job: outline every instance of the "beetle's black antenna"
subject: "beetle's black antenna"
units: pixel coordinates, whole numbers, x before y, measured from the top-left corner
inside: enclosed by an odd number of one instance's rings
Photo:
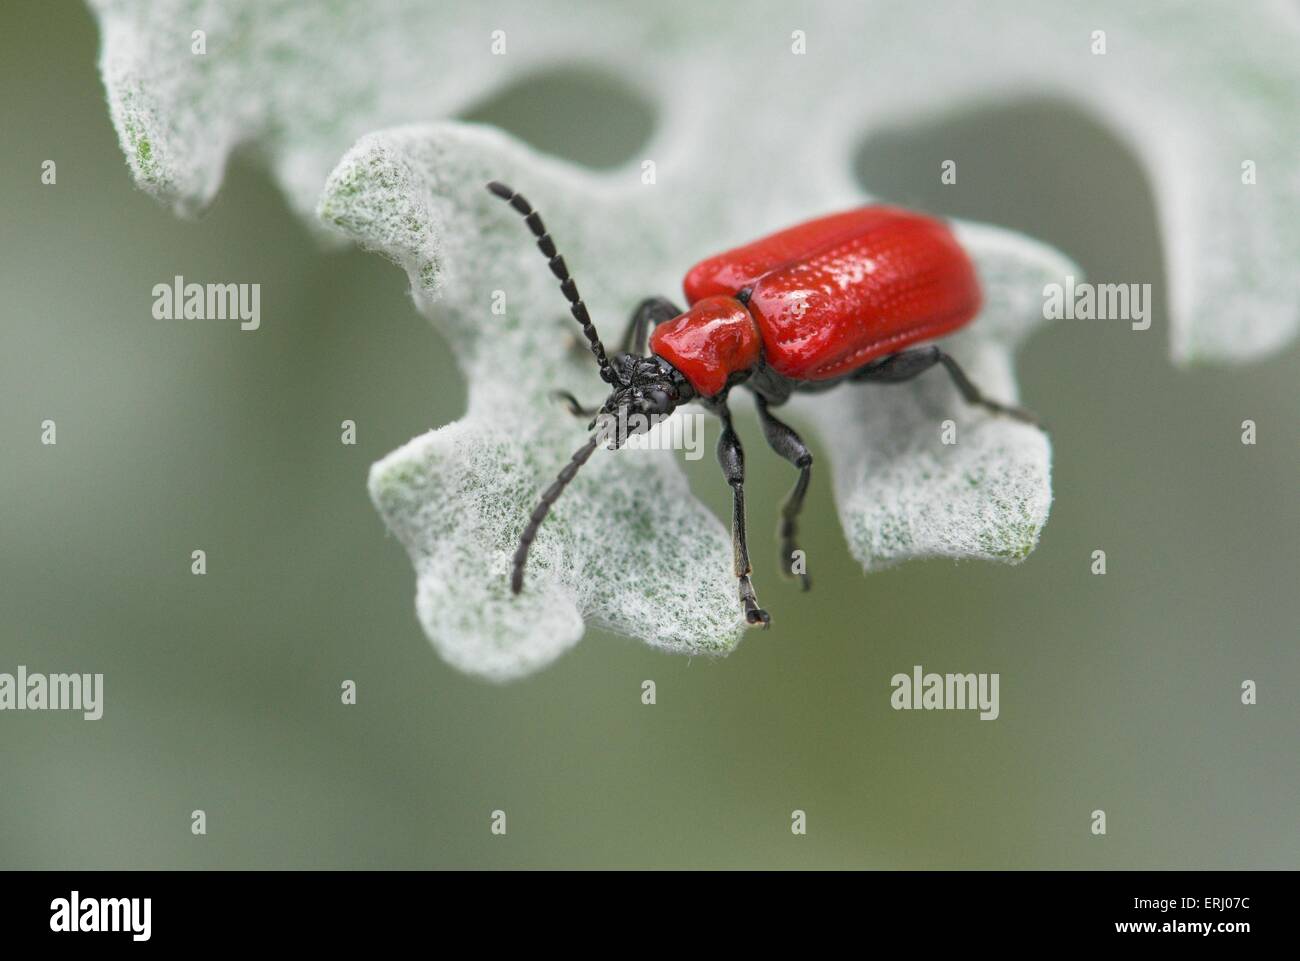
[[[554,482],[549,486],[534,509],[520,539],[513,561],[511,580],[511,589],[514,594],[519,594],[523,586],[524,572],[530,547],[552,506],[581,467],[590,457],[602,439],[598,432],[572,455],[571,461],[561,471]]]
[[[571,313],[581,326],[600,369],[600,375],[605,382],[613,384],[616,379],[603,345],[564,260],[557,252],[554,242],[547,231],[541,218],[525,197],[500,182],[493,181],[486,186],[493,194],[502,199],[525,218],[525,222],[536,238],[538,247],[547,259],[552,272],[560,282],[560,288],[570,305]]]

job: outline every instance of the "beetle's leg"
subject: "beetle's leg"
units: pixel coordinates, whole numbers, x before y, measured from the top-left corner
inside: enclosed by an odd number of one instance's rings
[[[723,429],[717,446],[717,455],[726,480],[733,492],[733,528],[734,570],[738,580],[739,596],[746,622],[751,625],[761,624],[766,628],[770,622],[770,615],[759,607],[751,579],[751,566],[747,550],[744,498],[744,458],[742,445],[732,425],[729,411],[723,403],[717,407],[717,412],[722,421]]]
[[[985,397],[952,357],[935,345],[901,351],[857,372],[850,378],[855,381],[894,383],[909,380],[937,364],[942,364],[966,402],[1035,426],[1042,426],[1038,417],[1026,409],[998,402]]]
[[[780,568],[785,577],[795,576],[793,569],[795,554],[800,551],[796,542],[798,517],[808,489],[813,456],[796,431],[770,413],[767,401],[756,393],[755,398],[760,421],[767,441],[775,452],[799,469],[799,477],[783,505],[779,530],[780,548]],[[805,569],[799,576],[804,590],[811,588],[811,580]]]
[[[562,390],[556,390],[551,392],[552,397],[562,401],[570,413],[576,417],[592,417],[600,412],[600,407],[586,407],[570,392]]]
[[[620,348],[621,352],[645,356],[649,332],[660,323],[678,316],[682,311],[669,300],[662,297],[650,297],[642,301],[634,310]]]

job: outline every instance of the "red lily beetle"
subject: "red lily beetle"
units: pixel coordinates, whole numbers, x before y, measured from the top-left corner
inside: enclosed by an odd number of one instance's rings
[[[762,430],[770,446],[800,472],[782,509],[779,533],[782,573],[791,573],[798,518],[809,484],[813,456],[797,433],[770,412],[796,392],[821,392],[845,382],[903,382],[942,364],[966,402],[1037,425],[1030,411],[986,399],[951,357],[937,346],[911,346],[952,332],[973,320],[981,304],[980,286],[971,261],[945,222],[893,206],[872,205],[811,220],[702,261],[687,271],[683,286],[689,307],[685,312],[663,297],[646,298],[634,311],[620,350],[609,358],[567,268],[538,214],[522,195],[494,181],[487,188],[523,215],[588,341],[611,394],[600,408],[585,408],[569,392],[558,392],[576,416],[591,416],[624,426],[622,435],[598,430],[576,453],[541,497],[521,535],[512,565],[511,590],[520,593],[529,549],[553,503],[603,440],[617,448],[629,433],[641,432],[686,402],[696,401],[721,418],[723,427],[716,454],[733,494],[733,542],[740,603],[747,624],[768,626],[771,616],[757,604],[746,542],[743,448],[733,426],[727,402],[730,389],[741,385],[753,391]]]

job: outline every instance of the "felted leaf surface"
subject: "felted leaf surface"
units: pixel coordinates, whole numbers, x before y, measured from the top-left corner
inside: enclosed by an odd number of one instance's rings
[[[639,87],[658,109],[658,130],[646,153],[659,164],[660,184],[695,193],[697,220],[715,214],[715,203],[769,225],[844,197],[852,148],[868,131],[1016,94],[1050,93],[1078,103],[1125,136],[1146,164],[1164,230],[1172,301],[1170,343],[1176,360],[1246,360],[1271,352],[1294,336],[1300,317],[1300,165],[1300,12],[1284,0],[1259,0],[1246,7],[1161,0],[1036,5],[1015,0],[791,4],[777,0],[739,4],[628,0],[578,5],[562,0],[524,0],[479,4],[410,0],[304,3],[287,0],[88,0],[102,27],[101,65],[113,119],[138,184],[180,212],[193,213],[212,201],[230,151],[245,144],[267,163],[296,209],[309,219],[325,177],[345,150],[367,131],[402,123],[455,116],[490,92],[556,64],[582,64],[609,70]],[[192,54],[193,31],[204,30],[207,53]],[[1257,183],[1242,184],[1242,163],[1254,162]],[[505,35],[506,54],[491,53],[492,32]],[[806,54],[791,53],[795,30],[804,31]],[[1106,32],[1106,54],[1091,53],[1097,30]]]
[[[863,202],[849,170],[855,149],[867,131],[1013,94],[1050,93],[1076,101],[1125,134],[1148,166],[1166,230],[1176,358],[1239,360],[1271,351],[1294,333],[1300,280],[1290,268],[1300,250],[1300,184],[1292,162],[1300,81],[1294,17],[1284,5],[1261,4],[1247,17],[1169,3],[1069,5],[860,3],[790,8],[788,4],[607,3],[583,7],[578,27],[572,4],[283,3],[91,0],[104,28],[103,69],[114,120],[139,183],[182,213],[210,202],[231,148],[244,144],[265,161],[296,209],[394,259],[408,271],[416,305],[448,338],[470,385],[466,417],[409,443],[374,466],[370,493],[417,567],[417,611],[441,653],[461,669],[504,680],[541,667],[579,639],[587,619],[675,652],[726,653],[741,633],[727,530],[693,498],[668,454],[598,451],[541,529],[521,598],[508,595],[509,554],[538,494],[588,435],[544,394],[562,383],[590,403],[605,396],[589,358],[571,350],[573,322],[519,218],[482,188],[490,178],[512,183],[540,208],[608,344],[616,343],[633,304],[649,293],[678,297],[681,273],[695,259],[814,215]],[[1033,548],[1050,506],[1049,441],[1040,431],[968,409],[937,371],[904,386],[844,388],[791,406],[793,420],[832,474],[842,523],[855,556],[868,568],[926,554],[1019,561]],[[489,129],[455,124],[397,125],[457,114],[489,92],[554,64],[588,63],[626,78],[656,105],[658,126],[642,155],[656,164],[656,183],[642,183],[638,160],[604,175],[552,161]],[[978,264],[987,300],[978,320],[946,345],[990,396],[1014,401],[1011,350],[1042,317],[1042,285],[1081,273],[1049,248],[995,228],[963,224],[957,230]],[[1108,54],[1089,53],[1093,30],[1107,30]],[[1260,183],[1241,184],[1241,162],[1255,160]],[[191,31],[206,30],[207,54],[191,54]],[[492,31],[505,31],[509,53],[491,55]],[[954,420],[959,443],[943,445],[939,425]],[[805,32],[807,54],[791,53],[793,30]],[[489,308],[498,289],[509,304],[503,317]]]

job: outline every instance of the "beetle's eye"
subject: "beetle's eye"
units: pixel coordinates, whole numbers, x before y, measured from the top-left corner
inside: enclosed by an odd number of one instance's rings
[[[667,412],[670,408],[671,402],[668,393],[658,388],[654,388],[645,392],[645,401],[650,412],[662,414]]]

